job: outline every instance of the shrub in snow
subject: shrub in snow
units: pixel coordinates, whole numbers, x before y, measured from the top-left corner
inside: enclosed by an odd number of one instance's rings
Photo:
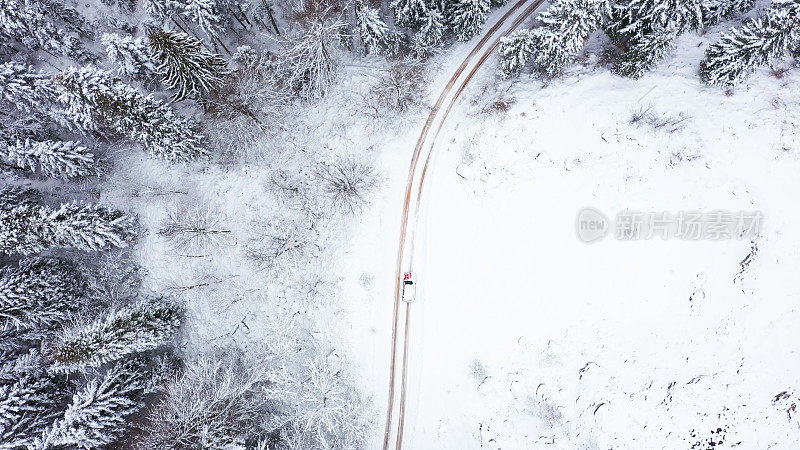
[[[283,269],[307,265],[320,250],[320,240],[318,231],[309,220],[296,220],[280,218],[274,218],[266,223],[255,223],[253,229],[253,236],[246,251],[246,255],[255,265],[264,270]]]
[[[224,226],[226,219],[216,211],[206,206],[188,205],[183,204],[172,210],[160,229],[159,234],[169,239],[178,250],[189,251],[195,250],[202,251],[221,245],[229,239],[231,230]]]
[[[98,379],[92,379],[79,391],[73,397],[63,416],[44,432],[43,436],[36,444],[36,449],[51,450],[67,448],[82,449],[101,449],[118,440],[124,433],[127,427],[126,418],[142,408],[141,396],[144,392],[147,379],[142,371],[141,362],[134,360],[130,360],[114,366]]]
[[[783,56],[788,52],[800,46],[800,1],[784,1],[775,3],[764,16],[747,22],[739,28],[733,28],[723,34],[719,41],[711,45],[706,51],[705,57],[700,66],[700,75],[702,80],[709,84],[722,86],[734,84],[742,80],[758,66],[766,64]]]
[[[181,322],[181,308],[176,304],[163,300],[148,299],[136,302],[111,311],[104,317],[88,324],[66,331],[56,345],[54,351],[54,358],[58,367],[64,370],[73,370],[88,366],[97,367],[134,353],[155,349],[174,336]]]
[[[328,164],[321,164],[315,173],[323,192],[337,209],[350,213],[357,212],[368,203],[368,196],[378,187],[378,178],[377,174],[372,166],[358,159],[350,157],[342,157]]]
[[[177,90],[171,101],[179,101],[189,98],[201,97],[218,86],[227,72],[227,63],[219,55],[209,52],[200,41],[186,34],[160,30],[154,30],[148,34],[150,48],[154,59],[158,63],[157,70],[162,76],[167,88]]]
[[[170,108],[151,96],[144,96],[134,88],[113,77],[107,72],[91,67],[76,68],[72,67],[54,77],[59,86],[59,101],[72,121],[85,130],[97,130],[103,128],[108,128],[142,144],[147,151],[153,156],[176,162],[186,162],[208,155],[207,150],[202,147],[203,136],[198,133],[195,122],[179,116]]]
[[[92,175],[97,173],[93,154],[85,147],[74,141],[35,141],[27,137],[24,141],[19,140],[14,144],[0,145],[0,154],[9,165],[36,173],[41,173],[46,176],[67,179]]]
[[[221,155],[226,161],[235,161],[247,155],[252,150],[261,156],[260,148],[256,145],[269,133],[273,133],[285,126],[284,119],[291,111],[289,107],[295,100],[293,92],[281,83],[282,69],[276,66],[274,54],[264,52],[257,52],[248,46],[241,46],[233,56],[233,61],[239,66],[225,78],[222,85],[203,99],[203,105],[209,117],[205,131],[211,144],[221,150]]]
[[[78,311],[83,303],[82,296],[86,288],[85,284],[73,264],[59,259],[34,257],[23,259],[15,266],[0,267],[0,328],[23,330],[37,328],[53,328],[72,319],[72,315]]]
[[[90,205],[72,202],[53,208],[40,204],[40,195],[37,191],[30,189],[7,188],[0,191],[0,254],[29,254],[36,253],[52,248],[67,247],[92,251],[124,246],[135,237],[135,219],[121,212],[96,205]]]
[[[369,98],[366,102],[366,107],[372,109],[372,113],[375,117],[382,116],[382,111],[387,110],[402,114],[414,107],[421,105],[425,90],[426,81],[423,64],[419,60],[408,59],[393,64],[390,70],[379,78],[376,84],[370,89]]]
[[[100,255],[93,254],[81,260],[79,266],[86,283],[86,296],[94,301],[98,305],[111,305],[122,304],[126,299],[137,298],[144,271],[135,261],[132,252],[124,249],[114,251],[106,252]]]

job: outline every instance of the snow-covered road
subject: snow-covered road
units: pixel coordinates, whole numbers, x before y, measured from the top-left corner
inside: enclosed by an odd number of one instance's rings
[[[424,190],[424,183],[435,144],[451,110],[471,79],[498,46],[500,39],[515,29],[542,4],[545,0],[520,0],[497,12],[500,17],[481,35],[480,39],[458,68],[442,91],[421,132],[413,152],[404,201],[398,255],[392,333],[391,363],[389,381],[389,393],[385,434],[383,447],[401,449],[403,445],[406,403],[406,387],[408,368],[408,355],[413,349],[413,341],[410,329],[413,305],[402,302],[402,277],[404,272],[413,270],[415,236],[418,223],[418,213]]]

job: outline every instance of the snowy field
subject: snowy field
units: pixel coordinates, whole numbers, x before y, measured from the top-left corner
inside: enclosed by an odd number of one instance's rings
[[[718,37],[717,29],[705,36],[683,35],[677,51],[639,81],[613,76],[591,55],[562,78],[545,85],[526,77],[512,84],[497,81],[491,68],[472,84],[443,132],[425,196],[415,265],[420,281],[419,301],[412,305],[412,339],[406,449],[535,448],[698,448],[794,449],[800,433],[794,405],[798,401],[797,344],[793,335],[800,285],[794,272],[800,262],[797,207],[800,100],[796,73],[774,78],[765,68],[731,92],[702,85],[695,74],[706,45]],[[385,405],[394,264],[403,186],[414,128],[380,146],[386,185],[354,234],[352,247],[344,258],[342,284],[354,327],[347,333],[362,378],[380,411]],[[761,211],[764,216],[762,235],[753,241],[736,239],[695,241],[653,239],[624,242],[610,236],[598,243],[584,245],[575,234],[577,211],[589,205],[613,218],[619,211]]]

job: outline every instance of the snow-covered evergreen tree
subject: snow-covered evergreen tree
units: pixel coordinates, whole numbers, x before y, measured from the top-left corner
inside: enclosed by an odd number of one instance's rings
[[[182,13],[190,22],[195,24],[200,29],[209,37],[214,37],[218,35],[220,30],[220,26],[222,21],[218,12],[218,8],[216,0],[181,0]]]
[[[202,96],[219,85],[225,73],[227,63],[219,56],[208,51],[200,41],[186,34],[160,30],[155,30],[148,34],[150,48],[154,58],[158,63],[157,71],[162,75],[167,88],[177,90],[172,100],[179,101],[188,98],[196,98]]]
[[[377,9],[371,7],[363,1],[356,2],[356,16],[359,35],[366,53],[377,54],[384,54],[391,56],[397,53],[400,41],[399,35],[391,31],[388,26],[381,18]]]
[[[52,79],[48,74],[39,73],[29,66],[16,62],[0,63],[0,105],[9,110],[16,110],[28,113],[39,113],[46,116],[50,115],[51,106],[57,95]]]
[[[632,78],[638,78],[643,75],[646,71],[651,70],[659,60],[663,58],[667,53],[675,47],[675,40],[680,30],[674,28],[645,34],[629,42],[628,47],[619,57],[611,70],[615,73]]]
[[[533,57],[536,67],[546,75],[552,76],[558,73],[582,51],[585,40],[593,32],[601,28],[608,15],[608,3],[604,0],[556,0],[538,19],[540,26],[534,30],[532,41],[534,45]]]
[[[35,141],[27,138],[23,140],[19,140],[14,144],[4,145],[0,143],[0,155],[9,165],[36,173],[41,173],[46,176],[67,179],[92,175],[98,173],[95,165],[94,154],[77,142],[73,141]]]
[[[124,36],[114,33],[104,33],[101,38],[101,42],[105,47],[109,60],[117,65],[117,75],[128,77],[132,79],[141,79],[156,73],[156,65],[152,57],[147,41],[144,37],[134,38],[130,35]]]
[[[68,115],[74,123],[80,124],[83,129],[94,130],[107,127],[141,144],[153,156],[176,162],[187,162],[207,155],[208,151],[202,146],[203,136],[198,133],[196,123],[177,115],[172,109],[150,95],[144,96],[134,88],[118,80],[105,71],[90,66],[81,68],[69,68],[55,78],[59,85],[59,100]]]
[[[722,86],[734,84],[741,81],[758,66],[779,58],[788,52],[800,46],[800,1],[792,0],[781,2],[776,2],[763,17],[748,21],[741,27],[732,29],[722,35],[721,39],[706,50],[705,58],[700,64],[700,75],[702,80],[709,84]]]
[[[423,56],[428,54],[434,49],[442,44],[445,34],[448,29],[446,21],[442,12],[437,8],[430,8],[422,18],[418,29],[412,40],[412,45],[414,53]]]
[[[535,48],[536,33],[530,29],[522,29],[514,32],[510,35],[501,39],[498,49],[501,57],[500,66],[500,73],[503,78],[510,78],[520,73],[525,66],[530,60]]]
[[[606,32],[624,48],[612,71],[624,76],[638,77],[651,68],[674,46],[675,37],[684,32],[701,29],[704,25],[703,0],[632,0],[617,4],[613,7],[613,17]]]
[[[50,247],[51,243],[46,238],[45,227],[41,220],[41,197],[37,190],[8,187],[0,190],[0,255],[5,255],[18,253],[23,254],[32,254],[40,252]]]
[[[105,317],[83,326],[65,332],[54,351],[54,358],[61,369],[72,370],[88,366],[96,367],[117,360],[130,354],[154,349],[168,340],[176,333],[181,321],[181,308],[176,304],[160,299],[150,299],[137,302],[112,311]]]
[[[62,204],[59,208],[43,209],[44,219],[53,238],[58,246],[74,248],[89,251],[94,251],[128,246],[126,244],[136,236],[134,218],[119,211],[110,209],[96,204],[84,204],[76,202]]]
[[[630,38],[635,38],[653,32],[657,32],[665,30],[676,29],[680,32],[700,29],[703,25],[702,0],[631,0],[614,5],[614,20],[609,27]]]
[[[141,363],[136,360],[128,360],[114,366],[99,379],[92,379],[78,392],[73,396],[72,401],[61,419],[57,420],[54,425],[45,432],[43,437],[36,445],[40,450],[73,449],[101,449],[118,440],[125,433],[127,426],[126,418],[140,409],[143,405],[140,398],[145,390],[146,377],[142,371]]]
[[[431,0],[394,0],[391,5],[395,18],[395,23],[399,26],[414,29],[419,29],[425,21],[427,17],[430,13],[432,2]]]
[[[0,384],[0,448],[7,449],[24,449],[35,448],[35,442],[43,432],[58,415],[65,400],[64,387],[58,380],[49,375],[40,367],[28,367],[14,372],[15,381]]]
[[[116,247],[124,247],[135,235],[135,222],[134,218],[121,212],[96,205],[81,204],[75,202],[63,204],[59,207],[53,208],[40,204],[40,196],[37,191],[30,189],[6,188],[0,191],[0,254],[33,254],[52,248],[66,247],[84,250],[101,250]]]
[[[171,17],[178,16],[187,20],[202,30],[209,38],[216,37],[220,32],[222,20],[218,11],[219,8],[216,0],[145,0],[145,10],[153,17],[159,20],[163,21]]]
[[[701,4],[703,19],[703,24],[706,26],[717,24],[722,20],[732,17],[737,14],[743,13],[752,9],[755,4],[755,0],[703,0]]]
[[[0,328],[22,330],[38,328],[53,328],[72,319],[71,314],[77,312],[83,303],[82,296],[85,289],[85,284],[73,264],[60,259],[31,257],[21,260],[16,267],[10,266],[0,268]]]
[[[462,41],[467,41],[479,33],[490,11],[491,6],[489,0],[455,0],[451,10],[449,10],[449,20],[450,26],[458,39]]]
[[[0,39],[10,48],[12,42],[18,42],[31,50],[42,50],[57,55],[70,56],[78,47],[78,42],[74,37],[57,28],[46,15],[41,2],[33,0],[0,0]]]

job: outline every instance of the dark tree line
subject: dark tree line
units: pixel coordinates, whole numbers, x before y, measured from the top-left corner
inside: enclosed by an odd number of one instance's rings
[[[674,48],[677,36],[688,31],[698,31],[751,10],[755,0],[630,0],[622,1],[600,0],[559,0],[537,18],[538,26],[532,29],[518,31],[501,42],[501,73],[507,77],[515,75],[528,65],[547,76],[557,75],[581,53],[585,41],[591,33],[602,30],[620,50],[611,70],[622,76],[639,78]],[[732,28],[708,48],[700,70],[701,79],[709,84],[728,85],[737,82],[756,67],[776,60],[800,47],[800,3],[796,0],[774,1],[763,17],[746,21],[740,28]]]

